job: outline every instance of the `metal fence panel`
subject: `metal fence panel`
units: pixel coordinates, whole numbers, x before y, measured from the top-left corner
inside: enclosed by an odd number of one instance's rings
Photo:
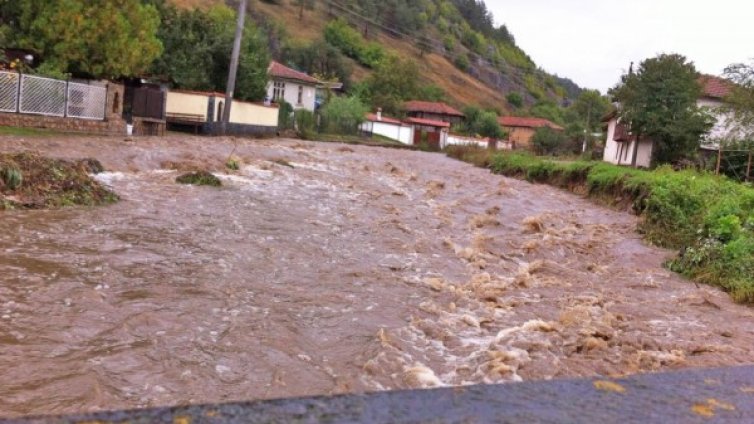
[[[70,117],[74,117],[86,119],[102,120],[105,118],[105,114],[107,91],[105,87],[95,86],[77,83],[69,83],[68,90],[67,115]]]
[[[18,104],[18,87],[20,78],[18,73],[10,72],[0,71],[0,112],[17,112]]]
[[[66,100],[66,82],[53,79],[26,75],[22,75],[21,82],[20,112],[24,113],[63,117],[65,116]]]

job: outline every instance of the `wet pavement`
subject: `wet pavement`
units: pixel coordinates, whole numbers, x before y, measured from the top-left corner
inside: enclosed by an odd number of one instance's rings
[[[635,231],[637,217],[604,208],[554,188],[509,179],[433,153],[286,140],[253,141],[173,136],[165,138],[74,138],[44,139],[0,138],[0,152],[31,148],[56,157],[99,159],[109,172],[97,176],[124,199],[116,205],[99,208],[0,212],[0,415],[4,417],[380,391],[587,376],[618,376],[691,367],[748,364],[754,362],[753,311],[714,288],[695,285],[663,269],[662,262],[673,253],[644,245]],[[221,189],[175,185],[176,170],[209,166],[225,183]],[[223,164],[232,152],[244,164],[239,172],[226,172]]]
[[[479,385],[460,388],[386,392],[374,394],[278,400],[231,404],[124,411],[65,417],[45,417],[16,421],[17,424],[30,424],[53,422],[61,424],[127,422],[134,423],[283,423],[392,423],[401,422],[424,423],[648,423],[733,423],[750,422],[754,417],[754,366],[719,369],[708,369],[636,376],[622,379],[588,379],[497,385]]]

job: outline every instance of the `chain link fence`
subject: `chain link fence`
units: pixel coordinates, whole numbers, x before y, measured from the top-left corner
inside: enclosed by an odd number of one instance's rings
[[[85,84],[75,83],[69,83],[68,88],[67,116],[88,119],[104,120],[105,116],[105,111],[107,92],[105,87],[94,86]]]
[[[19,81],[20,77],[18,73],[10,72],[0,71],[0,112],[16,112],[18,108],[18,95]]]
[[[21,75],[20,105],[19,110],[22,113],[64,117],[65,116],[66,102],[66,82],[64,81],[27,75]]]
[[[106,112],[107,92],[106,87],[65,81],[4,71],[0,71],[0,112],[16,112],[40,115],[62,117],[70,117],[95,120],[104,120]]]

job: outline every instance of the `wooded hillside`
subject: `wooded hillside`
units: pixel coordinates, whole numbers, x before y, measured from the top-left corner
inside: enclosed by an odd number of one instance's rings
[[[388,54],[415,61],[419,69],[423,84],[430,86],[454,106],[474,105],[514,113],[519,109],[536,105],[561,104],[578,96],[580,89],[572,81],[543,72],[515,43],[515,38],[504,25],[495,27],[492,15],[480,0],[250,0],[249,7],[250,16],[268,35],[271,53],[273,57],[295,67],[302,68],[300,57],[291,57],[291,46],[300,48],[318,40],[324,40],[339,51],[350,73],[350,82],[361,82],[372,73],[376,61]],[[224,1],[220,0],[171,0],[181,7],[207,7]],[[312,73],[319,69],[302,69]]]

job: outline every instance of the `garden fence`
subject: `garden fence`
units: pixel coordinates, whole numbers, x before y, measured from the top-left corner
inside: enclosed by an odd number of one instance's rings
[[[5,71],[0,71],[0,112],[11,112],[60,117],[70,117],[95,120],[105,120],[107,91],[106,87],[72,82]]]

